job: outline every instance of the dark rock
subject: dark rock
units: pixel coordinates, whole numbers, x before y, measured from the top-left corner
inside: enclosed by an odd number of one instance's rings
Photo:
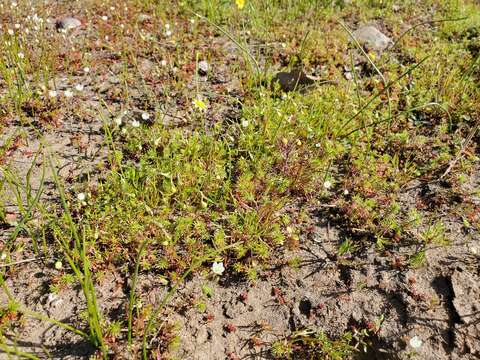
[[[303,88],[310,85],[314,84],[315,81],[301,70],[293,70],[289,72],[280,72],[276,74],[272,80],[273,87],[277,83],[279,84],[281,91],[288,92]]]

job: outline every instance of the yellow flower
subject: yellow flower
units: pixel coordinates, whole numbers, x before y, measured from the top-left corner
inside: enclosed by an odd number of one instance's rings
[[[207,109],[207,105],[200,99],[194,99],[193,102],[194,106],[201,110],[205,110]]]
[[[240,10],[244,8],[245,4],[245,0],[236,0],[236,4],[238,8],[239,10],[240,8]]]

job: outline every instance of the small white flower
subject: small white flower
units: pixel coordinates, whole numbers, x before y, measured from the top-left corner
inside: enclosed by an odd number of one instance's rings
[[[107,16],[103,16],[100,18],[104,21],[108,21],[108,17]]]
[[[349,194],[349,190],[347,189],[344,190],[344,195],[348,195]]]
[[[150,119],[150,114],[149,114],[145,112],[141,114],[141,116],[143,120],[147,120]]]
[[[172,35],[172,31],[171,30],[167,30],[165,33],[166,36],[169,37]]]
[[[14,8],[17,7],[17,2],[11,2],[11,6]]]
[[[73,97],[73,93],[72,91],[67,89],[67,90],[64,91],[64,95],[66,98],[70,98]]]
[[[249,124],[248,120],[243,120],[241,124],[243,126],[241,127],[247,128]]]
[[[170,24],[166,23],[165,26],[165,27],[168,31],[170,28]]]
[[[224,262],[213,262],[212,267],[212,272],[218,275],[222,275],[225,270],[223,263]]]
[[[320,143],[316,143],[315,146],[316,148],[320,148],[321,144]]]
[[[409,344],[410,346],[415,349],[419,349],[422,346],[423,342],[418,336],[414,336],[410,339]]]
[[[136,128],[140,127],[140,122],[136,120],[133,120],[131,123],[132,127]]]
[[[23,52],[19,52],[18,54],[18,58],[23,59],[25,58],[25,56]]]
[[[61,261],[59,260],[57,261],[56,261],[54,265],[55,269],[59,270],[62,269],[63,265]]]
[[[164,66],[163,67],[167,65],[167,61],[165,60],[161,60],[160,64],[162,65],[160,66]]]
[[[332,183],[328,180],[326,180],[323,184],[324,188],[328,190],[332,187]]]
[[[11,36],[15,35],[14,34],[14,31],[12,29],[8,29],[7,33]]]
[[[83,70],[84,73],[89,73],[90,72],[90,68],[88,67],[84,67]]]
[[[49,97],[52,98],[58,97],[56,96],[58,95],[57,91],[54,90],[50,90],[48,93]]]
[[[20,29],[21,25],[18,23],[17,23],[14,25],[15,29]]]
[[[82,84],[78,84],[75,86],[75,90],[79,92],[80,92],[84,90],[84,86]]]
[[[77,198],[78,200],[83,202],[83,200],[84,202],[86,198],[86,194],[82,192],[82,193],[77,194]]]
[[[191,24],[194,24],[195,23],[195,19],[191,18],[190,21]]]
[[[122,118],[121,116],[117,116],[114,120],[114,121],[117,126],[121,126],[122,122]]]
[[[2,260],[2,261],[6,259],[7,258],[7,254],[4,252],[2,252],[0,256],[0,260]]]

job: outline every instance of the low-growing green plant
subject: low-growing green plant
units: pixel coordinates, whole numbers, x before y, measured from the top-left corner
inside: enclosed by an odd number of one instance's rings
[[[344,332],[339,339],[331,339],[323,332],[310,329],[305,329],[296,331],[286,338],[272,343],[271,350],[273,357],[280,359],[294,359],[299,358],[313,360],[339,360],[346,359],[358,352],[362,351],[366,351],[368,337],[370,336],[368,330],[357,330]]]

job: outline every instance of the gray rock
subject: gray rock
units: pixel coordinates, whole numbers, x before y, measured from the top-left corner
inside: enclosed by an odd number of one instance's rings
[[[152,73],[155,69],[155,65],[151,60],[147,59],[142,59],[138,61],[138,68],[141,73],[145,76]]]
[[[209,67],[210,69],[208,62],[204,60],[203,60],[198,63],[198,71],[200,75],[205,76],[209,71]]]
[[[75,18],[71,17],[66,17],[61,19],[56,22],[56,28],[59,30],[69,30],[77,28],[81,26],[81,21]]]
[[[377,29],[373,26],[363,26],[355,31],[353,34],[354,38],[362,45],[366,47],[369,50],[379,51],[384,51],[392,42],[392,40]]]
[[[150,15],[146,14],[140,14],[139,16],[138,14],[137,21],[140,23],[144,23],[148,22],[152,20],[152,17]]]

